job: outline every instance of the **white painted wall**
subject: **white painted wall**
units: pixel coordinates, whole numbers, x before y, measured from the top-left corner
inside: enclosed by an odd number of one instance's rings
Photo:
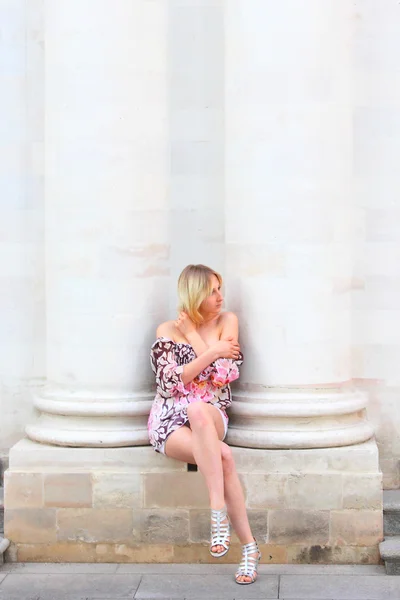
[[[249,144],[254,138],[261,154],[250,172],[242,170],[239,153],[231,181],[246,182],[256,199],[259,189],[266,190],[248,213],[230,192],[224,205],[225,118],[224,107],[226,96],[224,1],[220,0],[169,0],[169,90],[167,113],[171,163],[168,196],[168,217],[171,252],[168,259],[173,280],[185,263],[201,261],[225,271],[225,243],[235,244],[246,234],[247,255],[230,246],[228,268],[241,276],[255,261],[258,243],[269,243],[268,261],[263,267],[265,277],[255,293],[263,294],[274,318],[264,325],[261,333],[274,341],[265,368],[273,383],[321,383],[314,366],[319,363],[324,382],[340,382],[351,375],[371,393],[370,415],[376,427],[387,486],[400,485],[397,470],[400,447],[399,363],[400,359],[400,179],[398,167],[400,136],[400,6],[396,0],[341,2],[331,22],[328,9],[337,3],[310,0],[299,4],[296,0],[267,1],[245,0],[248,41],[237,49],[237,73],[248,98],[256,97],[250,112],[242,111],[239,102],[228,104],[239,130],[245,128]],[[0,198],[0,450],[13,444],[33,417],[30,388],[41,382],[46,372],[45,355],[43,164],[44,58],[42,0],[0,0],[1,113],[7,115],[1,125]],[[335,313],[338,322],[320,316],[307,328],[296,308],[312,299],[305,283],[332,278],[347,291],[352,287],[352,373],[345,355],[349,340],[347,300]],[[320,339],[330,331],[339,336],[335,366],[317,351]],[[252,303],[251,290],[241,301],[234,288],[229,301],[239,312]],[[242,53],[252,51],[255,72],[243,69]],[[164,317],[172,316],[175,304],[174,289],[168,288],[169,308]],[[268,75],[268,86],[263,87],[256,75],[261,66]],[[344,33],[341,39],[330,36],[331,23]],[[296,371],[306,379],[296,378],[293,363],[297,355],[301,359]],[[312,183],[316,167],[320,175],[317,186]],[[306,202],[298,212],[296,198]],[[299,353],[285,354],[288,345]],[[232,210],[238,215],[235,222],[229,217]],[[356,256],[349,271],[353,250]]]

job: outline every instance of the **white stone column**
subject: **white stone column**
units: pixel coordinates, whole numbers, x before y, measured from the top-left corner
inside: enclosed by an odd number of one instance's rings
[[[232,412],[229,440],[234,445],[267,448],[310,448],[355,444],[369,439],[373,432],[365,417],[366,396],[353,389],[351,381],[351,300],[355,214],[352,199],[352,71],[350,3],[317,0],[269,2],[262,0],[233,0],[225,3],[226,151],[226,215],[227,275],[230,306],[239,313],[245,361]]]
[[[168,261],[169,250],[166,217],[167,164],[166,31],[166,3],[162,0],[149,2],[142,0],[48,0],[45,4],[46,69],[46,162],[46,285],[47,321],[47,385],[34,404],[43,413],[36,424],[28,426],[27,433],[32,440],[68,446],[122,446],[148,443],[146,423],[151,400],[152,374],[149,367],[149,350],[154,333],[154,323],[164,318],[169,301],[158,292],[169,276]]]

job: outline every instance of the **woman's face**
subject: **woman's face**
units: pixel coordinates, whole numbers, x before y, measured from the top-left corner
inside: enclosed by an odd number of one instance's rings
[[[211,279],[211,283],[212,287],[211,294],[201,303],[200,308],[200,312],[203,314],[213,314],[217,315],[221,311],[224,299],[221,290],[221,286],[216,276],[212,274]]]

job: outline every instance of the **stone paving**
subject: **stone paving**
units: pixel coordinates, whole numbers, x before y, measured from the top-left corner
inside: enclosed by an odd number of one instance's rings
[[[400,600],[400,577],[387,576],[383,566],[337,565],[333,566],[315,565],[261,565],[258,582],[249,586],[238,586],[233,580],[234,565],[85,564],[6,563],[0,566],[0,600],[126,600],[134,598],[138,600],[205,600],[396,600]]]

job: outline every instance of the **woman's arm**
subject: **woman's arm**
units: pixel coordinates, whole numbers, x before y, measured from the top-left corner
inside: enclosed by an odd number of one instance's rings
[[[192,381],[205,369],[216,360],[219,358],[218,352],[214,345],[210,348],[207,348],[202,354],[192,361],[184,366],[182,374],[182,381],[185,386]]]
[[[182,374],[182,380],[185,386],[189,383],[205,369],[220,358],[235,359],[239,354],[240,350],[238,344],[233,340],[220,340],[208,348],[203,354],[184,366]]]
[[[197,357],[203,354],[209,347],[209,346],[201,337],[197,331],[195,325],[188,315],[188,314],[183,311],[181,311],[176,321],[175,320],[175,325],[180,334],[184,336],[193,348]]]
[[[193,380],[193,379],[214,362],[220,358],[235,358],[238,354],[240,350],[239,345],[233,340],[220,340],[204,350],[202,354],[189,363],[184,366],[181,375],[182,382],[185,386]],[[157,338],[161,338],[164,337],[173,340],[173,330],[171,322],[161,324],[157,329]]]
[[[192,346],[197,356],[194,360],[184,366],[181,375],[181,379],[184,387],[199,375],[205,369],[220,358],[234,359],[238,357],[240,351],[240,347],[237,341],[237,318],[233,313],[227,313],[223,321],[229,321],[229,315],[232,315],[236,321],[236,331],[234,326],[229,328],[225,326],[225,334],[227,335],[230,330],[236,333],[236,337],[230,336],[226,339],[221,339],[216,343],[209,346],[205,343],[197,332],[194,325],[186,313],[181,313],[177,321],[181,321],[181,325],[178,329],[186,338]],[[157,329],[157,337],[164,337],[174,340],[173,324],[169,321],[160,325]]]
[[[197,356],[201,356],[210,346],[203,340],[186,313],[182,312],[179,316],[177,322],[177,327],[181,333],[185,336],[188,341],[192,346]],[[238,342],[238,319],[234,313],[228,312],[223,314],[222,319],[222,327],[220,335],[220,340],[233,340]]]
[[[209,347],[196,330],[194,330],[188,333],[187,333],[185,337],[193,348],[198,358],[205,352],[209,349]]]

